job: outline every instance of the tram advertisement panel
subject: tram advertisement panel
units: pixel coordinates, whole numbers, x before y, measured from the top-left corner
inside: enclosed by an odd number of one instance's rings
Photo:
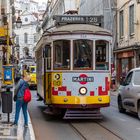
[[[52,78],[52,95],[63,96],[98,96],[109,95],[110,79],[110,75],[107,73],[97,72],[93,72],[95,73],[53,73]]]

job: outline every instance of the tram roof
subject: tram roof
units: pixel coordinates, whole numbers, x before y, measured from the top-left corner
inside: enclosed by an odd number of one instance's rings
[[[85,33],[98,34],[107,35],[111,35],[111,32],[110,31],[105,29],[98,26],[93,25],[89,24],[67,24],[65,25],[57,26],[47,29],[45,30],[47,31],[45,31],[43,36],[57,34],[62,34],[77,33]]]

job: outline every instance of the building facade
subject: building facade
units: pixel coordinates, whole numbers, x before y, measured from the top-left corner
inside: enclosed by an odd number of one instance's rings
[[[139,39],[140,33],[140,15],[139,17],[140,9],[140,1],[138,0],[117,0],[117,45],[115,49],[114,50],[116,60],[117,70],[117,79],[118,83],[120,81],[119,77],[124,77],[130,69],[140,66],[140,37]]]
[[[19,46],[19,55],[20,59],[23,58],[27,57],[29,56],[34,57],[33,49],[37,40],[36,39],[36,33],[37,19],[34,15],[26,10],[24,12],[23,10],[23,14],[22,12],[20,16],[22,23],[22,27],[20,29],[16,28],[15,29],[16,38],[15,39],[16,44],[20,45]]]
[[[7,64],[11,64],[12,62],[12,46],[13,32],[12,27],[14,20],[13,21],[14,16],[14,12],[13,1],[11,0],[0,0],[0,82],[1,84],[2,72],[2,66]]]
[[[34,49],[36,45],[37,39],[38,38],[37,35],[36,30],[38,23],[39,15],[43,13],[44,12],[46,7],[45,3],[43,3],[44,10],[43,7],[42,9],[40,4],[39,6],[39,3],[32,0],[25,0],[27,1],[21,0],[16,0],[15,3],[16,13],[17,17],[20,16],[22,23],[22,24],[21,28],[15,28],[15,31],[14,29],[16,36],[15,41],[16,43],[19,47],[19,55],[20,59],[24,59],[25,58],[30,57],[34,58],[35,56]]]
[[[78,14],[79,6],[80,3],[79,2],[81,1],[77,0],[48,0],[47,7],[46,11],[43,18],[44,19],[42,25],[43,32],[44,31],[48,28],[52,26],[54,26],[55,22],[54,24],[53,17],[55,15],[71,14]]]
[[[80,4],[79,13],[79,14],[84,15],[100,15],[104,17],[104,28],[109,30],[112,31],[113,31],[114,26],[113,22],[114,24],[114,17],[116,13],[116,11],[114,11],[114,9],[116,6],[116,0],[81,0]]]
[[[116,0],[82,0],[80,1],[79,14],[82,15],[96,15],[103,16],[103,28],[104,28],[111,31],[113,36],[112,45],[112,64],[116,63],[115,62],[115,60],[113,54],[113,48],[115,48],[116,44],[116,33],[117,29],[116,20]]]

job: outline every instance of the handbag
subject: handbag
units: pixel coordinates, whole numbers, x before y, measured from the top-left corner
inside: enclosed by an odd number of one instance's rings
[[[27,89],[25,89],[24,93],[24,97],[23,98],[24,102],[26,102],[27,103],[31,101],[31,93],[28,87]]]

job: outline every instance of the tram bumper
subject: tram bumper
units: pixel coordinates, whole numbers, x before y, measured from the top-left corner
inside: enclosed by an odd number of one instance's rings
[[[90,108],[97,108],[106,107],[110,105],[110,96],[92,96],[94,97],[88,96],[79,97],[77,96],[53,96],[52,98],[52,102],[53,106],[55,106],[57,108],[81,108],[85,109]]]

